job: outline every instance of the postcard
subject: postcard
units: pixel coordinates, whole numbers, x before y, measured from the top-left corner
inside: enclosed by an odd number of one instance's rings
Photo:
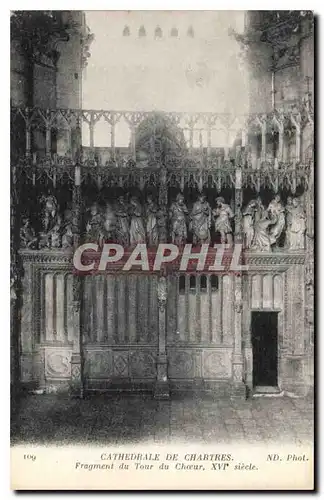
[[[20,490],[314,490],[314,14],[310,11],[148,11],[65,11],[11,11],[11,39],[11,275],[11,489]]]

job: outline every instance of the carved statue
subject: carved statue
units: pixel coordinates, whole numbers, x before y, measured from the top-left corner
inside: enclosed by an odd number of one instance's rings
[[[243,240],[244,248],[247,249],[251,248],[254,236],[255,216],[257,210],[258,204],[257,200],[251,200],[247,205],[242,214],[243,218]]]
[[[256,206],[255,217],[255,221],[257,222],[266,216],[266,212],[265,208],[263,204],[260,196],[259,195],[256,199]]]
[[[62,221],[60,216],[58,216],[55,224],[50,233],[50,247],[53,248],[61,248],[62,242],[62,238],[61,234],[62,228]]]
[[[73,246],[73,233],[74,235],[73,226],[73,218],[72,211],[68,209],[64,213],[63,231],[62,234],[62,248],[69,248]]]
[[[18,274],[17,264],[13,258],[12,257],[10,264],[10,300],[14,302],[17,298],[17,291],[19,279],[19,272]]]
[[[116,239],[118,243],[125,247],[129,247],[129,218],[128,207],[125,201],[123,196],[119,196],[118,200],[115,206],[115,227]]]
[[[159,240],[158,227],[157,216],[158,212],[158,208],[153,199],[152,195],[149,194],[147,197],[146,212],[146,227],[147,239],[148,245],[153,247],[158,245]]]
[[[176,196],[176,201],[172,204],[170,208],[169,215],[171,223],[171,241],[175,244],[180,246],[185,244],[187,239],[187,234],[186,215],[188,214],[188,210],[184,202],[184,196],[180,193]]]
[[[198,200],[194,204],[190,216],[190,227],[193,233],[193,242],[196,246],[196,244],[210,243],[211,212],[211,208],[209,204],[206,200],[206,196],[204,194],[200,194]]]
[[[260,198],[255,199],[254,225],[254,233],[251,248],[251,250],[255,251],[266,252],[271,252],[271,243],[269,231],[269,226],[273,224],[272,220],[268,218],[268,213],[265,209]]]
[[[265,216],[259,220],[255,225],[255,232],[253,242],[251,247],[251,251],[252,250],[264,252],[271,252],[271,242],[269,232],[269,226],[273,223]]]
[[[221,234],[221,243],[226,243],[231,245],[233,242],[232,230],[231,223],[231,219],[233,219],[234,215],[230,207],[225,202],[224,197],[218,197],[216,200],[216,207],[213,211],[213,214],[215,222],[215,231]]]
[[[65,225],[64,232],[62,236],[62,248],[69,248],[73,246],[73,227],[71,223],[69,223]]]
[[[286,247],[292,250],[300,250],[304,249],[305,243],[306,221],[306,216],[299,199],[295,198],[288,202],[286,207],[287,215],[287,219],[286,242]]]
[[[58,211],[58,206],[56,198],[52,195],[45,196],[43,195],[40,200],[40,201],[43,206],[41,219],[42,225],[42,232],[45,234],[50,232],[54,227],[57,223]]]
[[[142,207],[141,205],[135,196],[132,196],[130,200],[130,214],[131,218],[130,225],[130,244],[131,246],[135,245],[139,243],[145,243],[146,239],[145,231],[142,214]]]
[[[86,226],[86,230],[87,240],[98,243],[100,246],[103,242],[104,236],[103,217],[96,202],[94,202],[90,209],[88,218]]]
[[[115,235],[116,223],[116,217],[113,209],[110,203],[107,203],[105,208],[104,215],[104,227],[107,239],[109,240],[113,240]]]
[[[26,248],[35,249],[37,248],[37,237],[36,237],[34,229],[31,227],[29,219],[27,216],[23,216],[22,219],[22,225],[20,229],[20,243],[22,248]]]
[[[157,213],[158,238],[159,242],[164,243],[166,243],[168,239],[167,224],[167,211],[166,207],[162,206],[163,207],[160,207]]]
[[[277,244],[280,237],[285,226],[285,210],[282,203],[279,195],[276,195],[274,199],[270,203],[268,207],[267,211],[272,222],[272,226],[270,230],[270,239],[271,245]]]
[[[61,218],[58,213],[58,206],[56,198],[52,194],[47,196],[42,196],[41,199],[43,206],[41,218],[42,228],[40,235],[39,248],[60,248],[61,244],[61,227],[62,223]]]

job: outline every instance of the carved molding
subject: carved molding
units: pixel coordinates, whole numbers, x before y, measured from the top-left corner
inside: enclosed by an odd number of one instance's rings
[[[284,163],[280,159],[270,158],[255,159],[259,163],[255,170],[250,146],[226,148],[215,147],[210,145],[198,147],[178,141],[175,134],[167,129],[160,141],[155,141],[154,136],[148,136],[144,124],[150,124],[150,131],[158,119],[155,112],[140,112],[118,111],[24,108],[12,107],[11,112],[12,127],[25,127],[27,149],[26,156],[15,157],[15,149],[12,150],[12,168],[16,167],[17,175],[34,183],[52,183],[54,187],[59,183],[74,182],[76,167],[80,168],[80,182],[87,183],[90,179],[99,186],[124,187],[137,185],[142,189],[146,186],[160,186],[177,187],[182,191],[185,186],[197,188],[200,193],[204,186],[212,184],[218,191],[237,185],[237,180],[242,178],[242,186],[250,185],[258,190],[268,186],[275,190],[281,187],[287,187],[293,190],[301,183],[307,183],[311,161],[309,157]],[[276,130],[284,137],[287,132],[294,133],[309,124],[313,127],[313,113],[308,103],[298,102],[289,112],[277,109],[268,114],[256,114],[244,116],[225,115],[214,113],[163,113],[163,119],[166,123],[175,124],[181,136],[183,127],[193,127],[198,120],[209,136],[213,127],[228,129],[235,123],[239,134],[246,134],[253,129],[258,133],[269,130]],[[99,119],[104,119],[113,127],[123,118],[130,125],[133,137],[130,147],[122,148],[110,144],[103,148],[81,147],[79,132],[83,122],[92,128]],[[33,129],[50,130],[53,128],[70,133],[71,146],[64,155],[50,154],[51,146],[47,145],[48,150],[46,155],[31,151],[31,135]],[[161,203],[166,199],[165,192],[160,192]],[[143,138],[146,151],[141,151]],[[136,144],[136,133],[141,135]],[[162,146],[163,156],[160,150]]]
[[[65,254],[64,250],[50,250],[46,251],[28,250],[21,250],[19,253],[23,261],[27,263],[34,263],[37,268],[67,271],[73,271],[72,255],[68,256]],[[277,251],[269,254],[265,253],[249,252],[244,252],[244,264],[251,266],[282,266],[287,267],[291,265],[298,264],[303,265],[306,261],[306,253],[303,251],[288,252],[284,251]],[[158,292],[159,302],[164,303],[167,299],[167,284],[164,277],[160,277],[158,284]]]
[[[199,192],[208,186],[213,186],[219,193],[223,188],[235,188],[235,173],[237,169],[231,165],[223,164],[214,169],[204,166],[198,168],[184,166],[176,169],[168,168],[163,173],[166,183],[160,184],[159,173],[161,168],[157,166],[144,170],[135,166],[125,169],[102,167],[93,168],[86,165],[81,165],[81,181],[85,183],[92,179],[96,184],[100,177],[100,184],[108,187],[120,187],[127,188],[135,185],[142,189],[154,186],[164,186],[159,197],[165,204],[167,197],[167,188],[172,186],[182,191],[185,186],[196,188]],[[309,163],[279,163],[274,160],[260,163],[260,169],[252,169],[248,159],[247,167],[241,169],[242,177],[242,188],[251,187],[258,192],[263,188],[268,188],[277,192],[281,188],[289,189],[294,193],[299,185],[308,186],[311,166]],[[24,159],[18,166],[18,174],[25,176],[34,183],[49,180],[54,184],[74,181],[75,173],[75,165],[62,166],[58,165],[45,168],[42,162],[31,167]]]
[[[19,253],[24,263],[25,262],[29,262],[43,264],[56,264],[60,265],[69,264],[69,267],[65,266],[64,265],[63,269],[69,268],[73,269],[73,251],[67,251],[63,249],[53,250],[39,250],[20,250]]]
[[[246,252],[244,254],[244,260],[245,264],[250,265],[282,265],[305,264],[305,252],[290,252],[292,253],[284,252],[274,252],[270,254],[257,254]]]

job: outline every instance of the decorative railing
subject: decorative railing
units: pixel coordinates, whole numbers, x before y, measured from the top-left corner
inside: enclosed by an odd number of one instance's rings
[[[310,166],[304,165],[293,167],[286,165],[280,169],[274,168],[272,164],[266,169],[241,169],[237,164],[229,167],[210,170],[198,168],[181,168],[172,170],[161,167],[142,169],[135,167],[119,169],[120,168],[92,167],[83,165],[78,170],[81,184],[87,183],[90,178],[99,189],[103,187],[124,187],[137,186],[141,190],[150,186],[157,186],[163,181],[167,186],[177,188],[181,191],[186,187],[198,189],[200,192],[205,186],[214,187],[219,193],[222,189],[235,187],[237,168],[241,173],[241,182],[242,188],[250,187],[257,192],[267,188],[275,192],[283,188],[295,193],[298,186],[307,188],[309,181]],[[53,161],[53,163],[30,164],[26,163],[20,163],[14,168],[15,174],[30,180],[34,185],[38,183],[44,185],[49,184],[55,186],[75,180],[76,170],[75,164],[71,162],[60,163]]]
[[[146,112],[66,109],[11,108],[12,165],[34,182],[47,178],[55,184],[65,177],[75,180],[75,165],[80,167],[81,182],[90,175],[99,186],[103,184],[113,186],[131,184],[136,177],[139,186],[158,182],[161,167],[166,168],[166,182],[180,186],[193,185],[200,187],[208,183],[220,189],[235,184],[235,172],[237,168],[242,169],[242,186],[250,186],[259,191],[261,187],[268,187],[276,191],[282,186],[294,192],[299,184],[307,184],[308,172],[312,162],[313,134],[313,114],[308,106],[301,105],[289,111],[276,110],[269,114],[242,116],[211,113]],[[96,130],[99,124],[106,127],[106,135],[101,134],[105,145],[97,146]],[[118,126],[124,125],[124,145],[118,142]],[[305,149],[305,129],[310,145]],[[88,146],[83,144],[85,135],[89,136]]]

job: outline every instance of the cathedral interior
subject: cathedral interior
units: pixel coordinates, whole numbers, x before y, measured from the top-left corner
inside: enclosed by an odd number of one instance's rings
[[[244,32],[231,34],[243,52],[249,78],[249,105],[247,114],[181,111],[84,109],[82,101],[82,73],[91,58],[91,44],[94,37],[86,23],[84,11],[40,11],[36,14],[16,11],[11,15],[11,378],[13,394],[19,395],[23,391],[62,392],[80,396],[96,391],[151,392],[156,398],[167,399],[178,391],[198,390],[223,396],[245,398],[257,393],[283,393],[305,396],[313,390],[314,320],[314,209],[313,14],[306,11],[246,11]],[[129,248],[140,242],[156,248],[159,243],[243,245],[243,259],[249,270],[236,273],[170,272],[167,276],[111,273],[80,277],[73,272],[73,253],[85,241],[99,242],[112,241]],[[126,25],[121,28],[121,37],[147,37],[145,25],[136,28]],[[184,28],[185,37],[194,43],[199,34],[193,25]],[[96,145],[98,128],[104,129],[104,144]],[[166,32],[159,27],[154,30],[154,38],[162,39]],[[172,27],[168,38],[180,37],[180,28]],[[127,141],[119,144],[120,129],[127,131]],[[230,138],[225,145],[217,137]]]

